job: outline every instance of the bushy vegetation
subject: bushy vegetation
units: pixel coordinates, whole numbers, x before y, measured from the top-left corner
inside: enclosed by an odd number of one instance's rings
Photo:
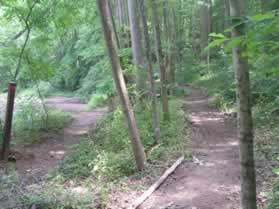
[[[83,138],[80,144],[74,146],[71,155],[65,158],[61,165],[50,173],[48,183],[41,188],[42,192],[31,192],[27,202],[30,204],[43,205],[48,208],[67,208],[67,206],[82,208],[94,208],[92,205],[104,204],[113,182],[118,182],[119,180],[138,173],[131,150],[128,131],[123,122],[123,111],[117,110],[105,117],[99,122],[95,130],[90,134],[88,138]],[[162,142],[156,146],[155,143],[152,128],[152,124],[150,116],[151,112],[150,107],[146,107],[144,112],[137,110],[136,114],[139,130],[148,155],[147,154],[148,167],[146,172],[140,175],[152,175],[159,168],[164,168],[179,155],[186,152],[185,136],[186,124],[185,112],[183,112],[181,100],[173,99],[171,105],[172,115],[168,123],[161,121],[162,129]],[[75,188],[79,188],[81,193],[78,195]],[[92,199],[86,199],[89,195]],[[152,166],[156,164],[156,167]]]
[[[211,55],[210,63],[207,62],[199,63],[200,57],[193,58],[195,64],[190,66],[188,70],[190,74],[186,80],[196,85],[206,89],[210,97],[210,106],[221,109],[228,112],[236,112],[236,98],[235,94],[236,88],[231,56],[231,50],[235,45],[240,43],[248,47],[245,55],[250,59],[250,68],[251,92],[252,96],[251,100],[253,108],[255,126],[258,130],[257,133],[260,137],[263,133],[268,134],[272,141],[268,142],[256,141],[256,152],[262,153],[271,153],[264,157],[273,162],[278,152],[278,119],[279,107],[278,96],[279,82],[278,71],[279,61],[278,56],[273,56],[278,53],[278,36],[274,35],[278,33],[279,18],[276,10],[271,12],[263,14],[258,14],[247,19],[248,29],[247,36],[236,39],[232,39],[223,34],[211,34],[212,41],[209,45]],[[278,181],[273,190],[273,194],[268,195],[272,198],[269,208],[278,208],[278,193],[279,189]],[[191,55],[186,55],[186,60],[191,59]],[[256,156],[261,155],[256,153]]]
[[[40,142],[47,137],[48,134],[52,134],[56,133],[60,131],[71,121],[71,117],[69,113],[67,113],[53,109],[47,108],[45,111],[43,108],[35,107],[31,104],[26,104],[28,105],[23,106],[21,110],[16,113],[15,117],[13,133],[13,139],[12,143],[19,145],[29,145]]]
[[[248,14],[237,21],[247,26],[247,34],[232,39],[230,33],[237,27],[230,22],[238,18],[230,17],[230,5],[228,0],[208,0],[146,1],[141,12],[135,11],[142,1],[136,7],[129,6],[118,1],[108,1],[112,11],[107,10],[106,16],[111,27],[110,39],[119,39],[115,57],[107,56],[102,30],[105,21],[100,21],[101,15],[98,11],[96,2],[91,0],[68,1],[54,0],[1,0],[0,15],[0,92],[6,92],[7,83],[11,80],[17,80],[17,92],[25,98],[15,112],[12,144],[17,145],[30,145],[44,139],[44,135],[61,130],[70,120],[70,114],[47,108],[41,99],[51,95],[78,96],[88,103],[88,109],[108,104],[116,95],[111,72],[110,60],[117,67],[121,66],[117,73],[123,72],[126,85],[121,87],[126,95],[127,85],[128,96],[124,95],[123,104],[127,104],[124,113],[135,112],[137,125],[133,124],[135,128],[132,139],[138,137],[146,149],[148,166],[163,167],[179,153],[184,153],[183,132],[185,124],[184,115],[179,110],[181,103],[176,99],[172,100],[170,121],[160,120],[162,142],[156,145],[151,119],[153,115],[149,102],[140,104],[139,98],[146,96],[141,92],[150,91],[148,80],[154,78],[156,87],[153,93],[164,103],[165,114],[167,107],[168,93],[173,96],[184,96],[185,92],[184,87],[186,83],[205,88],[211,98],[209,104],[212,108],[219,108],[227,112],[236,112],[236,87],[233,70],[231,50],[237,46],[244,46],[248,49],[242,55],[249,59],[253,110],[257,132],[268,129],[273,140],[272,144],[276,149],[278,140],[279,90],[279,44],[278,34],[279,18],[278,13],[279,3],[275,0],[247,0]],[[71,154],[50,175],[49,180],[38,188],[31,189],[25,200],[28,205],[35,203],[42,208],[93,208],[98,206],[98,199],[104,199],[109,189],[108,184],[130,175],[137,174],[136,167],[144,166],[135,164],[130,145],[128,129],[125,125],[123,112],[118,109],[99,122],[96,129],[74,147]],[[278,208],[279,182],[275,187],[271,199],[270,208]],[[146,52],[136,45],[141,46],[146,34],[150,40],[150,51]],[[141,18],[144,10],[146,14],[147,31],[143,32],[145,19],[128,17],[139,12]],[[148,65],[154,68],[149,79],[146,73],[141,73]],[[256,151],[263,151],[263,146],[256,142]],[[12,177],[1,181],[10,181],[14,184],[19,183]],[[142,34],[138,44],[133,32],[137,35]],[[272,158],[279,153],[271,152],[266,157],[272,154]],[[137,127],[140,131],[140,137],[136,136]],[[153,16],[157,10],[160,17]],[[131,19],[140,20],[138,24]],[[105,183],[101,189],[99,185]],[[159,90],[161,84],[161,95]]]
[[[40,142],[46,138],[48,134],[53,134],[58,132],[62,130],[71,120],[71,114],[67,113],[50,108],[44,105],[40,99],[36,97],[31,97],[23,95],[17,99],[16,103],[17,103],[13,121],[12,140],[12,145],[31,145]],[[3,141],[1,136],[0,141]],[[0,132],[2,134],[2,128]]]

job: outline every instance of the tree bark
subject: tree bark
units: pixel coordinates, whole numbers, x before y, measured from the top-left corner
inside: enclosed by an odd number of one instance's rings
[[[123,0],[118,0],[118,15],[119,23],[122,29],[125,25],[125,23],[124,20],[125,22],[124,15],[124,9]]]
[[[170,83],[171,85],[171,55],[172,57],[171,50],[171,26],[169,21],[168,6],[169,6],[167,1],[164,1],[163,4],[163,15],[164,29],[165,41],[167,48],[166,46],[166,50],[164,54],[164,60],[167,77],[167,81],[168,87]]]
[[[152,13],[154,28],[155,32],[156,52],[159,67],[160,75],[161,92],[162,102],[162,107],[164,118],[164,120],[168,120],[169,118],[169,109],[168,100],[167,83],[167,79],[166,70],[163,61],[163,56],[161,40],[161,34],[159,21],[157,8],[157,4],[156,0],[151,0]]]
[[[108,54],[110,61],[112,72],[113,77],[118,94],[119,95],[122,107],[126,120],[130,136],[131,143],[133,150],[138,170],[143,170],[145,163],[145,156],[144,149],[141,143],[138,129],[136,123],[133,111],[130,103],[129,98],[121,68],[119,59],[117,54],[116,47],[114,42],[112,30],[109,21],[106,8],[107,0],[96,0],[99,11],[101,17],[101,21],[103,29],[105,41],[107,49]]]
[[[145,83],[143,67],[144,65],[144,60],[141,43],[141,35],[140,37],[141,32],[140,28],[138,11],[137,6],[137,1],[135,0],[128,0],[128,9],[130,24],[130,28],[132,44],[132,49],[134,61],[135,66],[137,67],[136,76],[136,82],[137,90],[140,94],[141,96],[144,92],[144,86],[145,88],[144,81]]]
[[[229,28],[229,23],[228,19],[229,21],[230,11],[230,7],[229,0],[223,0],[222,2],[223,10],[222,25],[222,33],[227,29]],[[226,34],[228,35],[227,32]]]
[[[172,43],[170,61],[170,82],[173,84],[175,84],[176,80],[176,63],[177,45],[177,22],[176,15],[176,11],[173,7],[172,12],[173,17],[173,22]]]
[[[270,11],[272,8],[272,1],[270,0],[260,0],[262,13],[264,13]]]
[[[110,23],[111,21],[113,32],[115,37],[116,45],[117,43],[117,48],[120,49],[120,43],[119,38],[117,32],[115,21],[113,15],[111,1],[107,1],[107,6],[108,12],[110,19]]]
[[[209,23],[209,4],[208,0],[203,0],[200,6],[200,12],[201,36],[201,48],[202,50],[206,48],[208,44],[208,37],[210,28]]]
[[[243,209],[257,209],[256,200],[256,191],[255,168],[254,162],[253,139],[253,123],[251,110],[250,93],[250,84],[249,73],[248,58],[243,56],[243,53],[247,50],[245,45],[240,44],[233,49],[233,58],[235,71],[235,75],[237,86],[237,95],[238,117],[238,135],[240,146],[241,176],[241,200]],[[246,27],[245,23],[240,20],[240,17],[245,18],[246,15],[245,10],[245,1],[241,0],[230,0],[230,6],[233,25],[236,25],[233,30],[232,35],[233,38],[241,37],[245,36],[246,31]]]
[[[144,4],[144,0],[138,0],[140,7],[143,29],[143,36],[145,53],[148,70],[151,93],[152,105],[152,112],[153,126],[155,137],[156,143],[159,143],[161,134],[160,131],[160,127],[159,112],[157,106],[157,98],[155,84],[154,77],[154,73],[151,61],[151,57],[150,40],[148,31],[148,27],[146,13],[146,9]]]

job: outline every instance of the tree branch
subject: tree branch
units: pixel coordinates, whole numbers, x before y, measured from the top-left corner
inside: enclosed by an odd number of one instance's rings
[[[18,61],[18,62],[15,73],[14,77],[14,81],[16,81],[21,67],[23,56],[24,52],[30,37],[31,29],[30,25],[29,24],[29,20],[31,16],[33,10],[36,5],[39,1],[40,0],[35,0],[29,10],[29,12],[24,21],[25,25],[25,30],[27,30],[27,33],[23,47],[22,47]]]
[[[27,29],[25,28],[22,30],[13,37],[12,40],[16,40],[20,37],[25,33]]]

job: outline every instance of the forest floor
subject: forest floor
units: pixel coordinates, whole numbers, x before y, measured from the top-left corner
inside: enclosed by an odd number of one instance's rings
[[[183,109],[185,109],[185,116],[190,114],[191,126],[191,132],[186,134],[190,134],[190,141],[185,136],[185,146],[191,153],[192,158],[186,160],[179,167],[163,184],[159,189],[152,194],[139,209],[239,209],[240,187],[240,177],[238,148],[236,122],[236,118],[231,114],[227,114],[209,107],[210,99],[204,90],[197,88],[189,88],[190,95],[183,102]],[[73,119],[71,124],[65,128],[63,134],[54,134],[50,136],[42,143],[25,148],[21,155],[16,162],[16,169],[22,178],[24,184],[29,185],[33,183],[41,182],[49,171],[63,159],[70,152],[72,145],[78,144],[82,140],[82,136],[87,135],[101,117],[107,112],[107,108],[99,108],[92,110],[87,110],[87,105],[82,103],[79,98],[56,97],[47,98],[47,105],[62,111],[71,113]],[[118,182],[114,192],[111,193],[105,208],[112,209],[128,208],[133,202],[149,186],[161,175],[158,172],[155,177],[137,175],[126,178],[122,183]],[[272,173],[267,175],[267,165],[266,161],[256,161],[258,178],[257,181],[258,189],[258,193],[266,190],[262,186],[264,181],[269,180]],[[266,208],[262,205],[263,197],[259,195],[258,198],[260,209]],[[9,208],[3,206],[1,202],[0,208]]]
[[[78,144],[82,140],[82,136],[88,134],[89,130],[92,130],[99,119],[107,112],[107,108],[97,108],[93,110],[88,110],[87,104],[82,103],[79,98],[57,97],[51,97],[46,100],[47,106],[66,112],[70,113],[73,121],[66,127],[62,133],[56,133],[48,134],[44,138],[44,142],[24,147],[15,147],[15,159],[16,157],[15,167],[21,186],[24,192],[24,187],[33,184],[39,183],[44,180],[50,170],[54,168],[66,155],[68,155],[73,145]],[[4,201],[0,203],[0,208],[10,208],[4,204],[12,205],[13,203]],[[0,172],[2,167],[0,163]]]
[[[46,100],[47,106],[66,112],[70,113],[72,117],[72,121],[69,126],[65,128],[63,134],[48,136],[48,139],[42,143],[35,145],[27,147],[24,153],[30,153],[24,155],[25,157],[16,161],[16,167],[19,174],[27,174],[34,177],[43,176],[54,166],[67,155],[70,150],[71,146],[79,143],[82,136],[87,134],[90,129],[92,129],[99,119],[107,112],[107,108],[99,108],[92,110],[88,110],[88,105],[82,103],[79,98],[57,97],[51,97]]]
[[[191,94],[186,100],[186,105],[191,109],[191,124],[192,122],[190,148],[192,152],[193,160],[184,162],[168,179],[141,207],[141,209],[236,209],[240,208],[240,171],[238,149],[236,122],[236,118],[232,116],[213,109],[209,107],[209,99],[207,95],[203,90],[192,88]],[[259,208],[263,208],[261,205]]]

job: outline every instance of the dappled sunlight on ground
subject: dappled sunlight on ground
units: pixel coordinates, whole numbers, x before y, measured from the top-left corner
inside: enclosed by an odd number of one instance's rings
[[[190,106],[192,110],[191,119],[192,125],[191,144],[193,159],[189,162],[185,162],[164,184],[161,188],[150,197],[142,208],[149,209],[158,209],[163,205],[173,203],[175,209],[186,209],[190,208],[205,209],[215,209],[238,208],[239,204],[240,182],[239,174],[240,174],[239,166],[238,147],[235,122],[229,121],[223,113],[208,107],[208,97],[200,90],[193,89],[191,100],[188,99],[185,103]]]

